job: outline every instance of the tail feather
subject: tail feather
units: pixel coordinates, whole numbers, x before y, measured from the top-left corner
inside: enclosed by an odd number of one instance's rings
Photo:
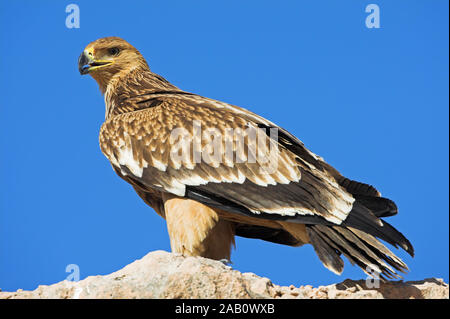
[[[358,265],[367,275],[373,275],[373,271],[380,271],[380,278],[385,279],[382,277],[387,277],[392,279],[397,278],[395,271],[380,259],[378,258],[371,258],[367,252],[369,250],[367,246],[362,244],[362,249],[355,244],[355,242],[349,240],[337,231],[336,227],[328,227],[319,227],[322,235],[329,238],[333,246],[339,251],[350,261],[352,265]]]
[[[326,237],[321,236],[320,232],[317,231],[312,227],[307,226],[306,229],[311,243],[316,253],[321,261],[325,267],[333,272],[338,275],[342,273],[344,266],[344,262],[340,257],[340,253]]]
[[[375,260],[384,268],[388,269],[391,273],[395,273],[395,270],[391,268],[389,264],[384,261],[380,256],[380,255],[375,252],[369,247],[356,235],[349,230],[341,227],[333,227],[335,231],[339,233],[348,241],[356,245],[355,249],[364,253],[360,255],[367,255],[368,260],[364,258],[360,260],[368,265]]]
[[[405,273],[408,269],[407,265],[378,240],[378,238],[396,247],[400,247],[414,257],[414,248],[406,237],[388,223],[379,217],[390,216],[397,212],[396,204],[385,198],[362,195],[354,195],[356,199],[352,210],[341,225],[317,224],[306,225],[310,241],[320,259],[326,267],[339,275],[343,269],[343,263],[341,258],[342,254],[353,264],[358,265],[367,275],[373,275],[373,271],[379,270],[379,275],[382,280],[401,278],[400,273]],[[367,192],[374,192],[372,188],[364,184],[356,184],[348,183],[349,187],[352,186],[354,191],[363,189]]]
[[[381,239],[398,248],[399,245],[402,248],[412,256],[414,256],[414,248],[406,237],[388,223],[387,222],[376,217],[375,221],[373,217],[376,216],[367,208],[356,201],[354,204],[353,209],[350,213],[347,218],[342,224],[342,226],[350,227],[358,229]]]
[[[374,272],[379,271],[379,277],[381,280],[402,278],[399,273],[404,273],[408,270],[407,265],[374,237],[359,230],[337,226],[313,225],[307,225],[307,231],[314,248],[320,259],[327,268],[338,274],[342,273],[343,267],[343,263],[340,254],[344,255],[353,265],[358,265],[367,275],[374,276]]]
[[[382,258],[388,262],[388,263],[394,267],[399,266],[399,270],[403,272],[402,269],[406,271],[408,270],[407,265],[398,257],[385,246],[374,237],[372,235],[368,234],[356,229],[349,227],[348,229],[366,243],[372,247],[372,251],[376,253],[378,257]]]

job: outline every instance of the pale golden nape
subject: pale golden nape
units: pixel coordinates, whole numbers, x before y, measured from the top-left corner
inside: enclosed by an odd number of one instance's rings
[[[300,140],[279,126],[245,109],[181,90],[150,70],[140,52],[121,38],[110,37],[97,40],[86,46],[78,61],[80,74],[90,74],[98,83],[101,91],[105,96],[105,121],[101,127],[99,140],[101,149],[118,175],[133,186],[139,196],[161,216],[166,219],[172,251],[189,256],[200,256],[216,259],[229,259],[235,236],[258,239],[279,244],[298,247],[310,243],[325,267],[338,274],[343,273],[343,255],[370,275],[370,267],[376,266],[380,271],[380,278],[397,278],[408,269],[405,263],[381,243],[380,239],[403,249],[413,256],[414,250],[407,238],[383,219],[397,214],[397,207],[393,201],[382,197],[378,191],[370,185],[347,179],[320,157],[308,150]],[[255,161],[237,161],[222,157],[209,162],[194,160],[190,153],[180,162],[174,161],[170,154],[179,140],[170,138],[175,129],[185,130],[185,144],[196,139],[194,125],[199,122],[202,128],[214,128],[219,132],[247,132],[243,140],[221,138],[220,150],[230,149],[225,143],[231,143],[232,159],[241,158],[243,153],[261,145],[275,145],[277,152],[264,148]],[[250,139],[249,127],[265,130],[258,141]],[[274,169],[267,170],[265,159],[273,160]],[[200,138],[201,149],[210,144],[208,139]],[[277,130],[277,139],[268,134],[269,130]],[[190,150],[193,146],[184,144]]]

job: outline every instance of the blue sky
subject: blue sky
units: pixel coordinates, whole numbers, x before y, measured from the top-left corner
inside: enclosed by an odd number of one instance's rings
[[[388,220],[413,242],[417,257],[411,258],[403,251],[396,251],[412,269],[405,280],[439,277],[448,281],[449,257],[449,185],[448,0],[425,1],[200,1],[8,1],[0,1],[0,288],[4,291],[35,288],[40,284],[51,284],[67,278],[66,265],[77,264],[82,278],[111,273],[154,250],[170,250],[165,221],[139,199],[130,186],[115,175],[99,148],[98,133],[104,118],[104,102],[94,80],[77,72],[77,58],[86,45],[99,37],[119,35],[138,48],[146,58],[152,70],[183,89],[250,109],[287,129],[347,177],[372,184],[399,205],[399,214]],[[324,268],[310,246],[294,248],[239,237],[232,258],[233,268],[271,278],[276,285],[326,285],[349,278],[360,279],[367,276],[347,262],[343,275],[339,277]],[[365,8],[371,2],[380,6],[381,29],[367,29]],[[76,3],[80,9],[80,29],[66,29],[66,5]]]

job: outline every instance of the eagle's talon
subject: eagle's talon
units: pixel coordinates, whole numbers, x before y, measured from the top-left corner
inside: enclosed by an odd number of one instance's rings
[[[221,259],[218,261],[224,264],[224,265],[229,266],[233,264],[231,260],[224,258],[225,259]]]

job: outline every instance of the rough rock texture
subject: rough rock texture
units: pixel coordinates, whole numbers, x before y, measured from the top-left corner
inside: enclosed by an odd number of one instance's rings
[[[198,257],[184,257],[161,251],[154,251],[116,272],[103,276],[92,276],[78,282],[63,281],[49,286],[40,286],[33,291],[0,292],[0,298],[153,298],[309,298],[355,298],[359,299],[370,298],[449,298],[449,286],[440,279],[426,279],[422,281],[380,283],[379,288],[368,289],[364,280],[357,281],[347,280],[341,283],[315,288],[308,285],[297,288],[293,286],[285,287],[274,284],[267,278],[263,278],[251,273],[242,273],[227,266],[220,262]]]

